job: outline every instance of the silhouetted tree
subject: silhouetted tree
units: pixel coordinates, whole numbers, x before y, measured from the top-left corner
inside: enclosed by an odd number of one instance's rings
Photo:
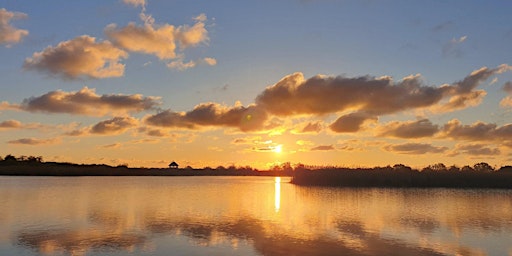
[[[461,171],[460,168],[454,165],[453,165],[449,167],[448,170],[450,172],[459,172]]]
[[[462,172],[473,172],[474,170],[471,166],[467,165],[465,167],[464,165],[461,169]]]
[[[16,157],[13,157],[15,156],[8,154],[10,155],[6,155],[3,161],[10,162],[15,162],[17,161]]]
[[[478,163],[473,166],[474,170],[480,172],[490,172],[494,171],[494,168],[487,163],[483,162],[479,163]]]
[[[434,171],[438,172],[443,171],[447,171],[447,170],[446,166],[442,163],[435,163],[437,164],[430,165],[430,168]]]

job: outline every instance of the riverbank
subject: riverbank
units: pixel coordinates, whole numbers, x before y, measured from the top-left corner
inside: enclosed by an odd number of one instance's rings
[[[400,170],[389,168],[357,169],[340,168],[335,169],[309,170],[296,170],[292,178],[291,183],[304,186],[350,187],[361,187],[404,188],[408,187],[415,188],[485,188],[512,189],[512,168],[503,168],[497,171],[488,172],[470,171],[434,171]]]
[[[262,171],[246,168],[218,168],[214,169],[208,168],[197,169],[193,168],[174,169],[170,168],[130,168],[126,166],[92,165],[85,165],[66,163],[49,162],[51,163],[15,163],[8,165],[0,165],[0,175],[21,176],[291,176],[293,172],[287,171]]]

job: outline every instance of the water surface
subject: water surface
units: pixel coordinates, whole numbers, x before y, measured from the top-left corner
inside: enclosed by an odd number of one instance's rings
[[[512,255],[512,191],[502,190],[401,189],[312,188],[295,186],[289,183],[289,178],[260,177],[7,177],[0,177],[0,255]]]

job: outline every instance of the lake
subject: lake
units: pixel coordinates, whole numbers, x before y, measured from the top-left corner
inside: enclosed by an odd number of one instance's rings
[[[512,255],[512,190],[336,188],[300,187],[289,183],[290,178],[262,177],[18,177],[0,176],[0,255]]]

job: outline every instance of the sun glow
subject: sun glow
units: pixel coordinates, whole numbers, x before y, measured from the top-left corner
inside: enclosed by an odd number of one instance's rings
[[[278,145],[274,147],[273,151],[276,153],[282,153],[282,145]]]

